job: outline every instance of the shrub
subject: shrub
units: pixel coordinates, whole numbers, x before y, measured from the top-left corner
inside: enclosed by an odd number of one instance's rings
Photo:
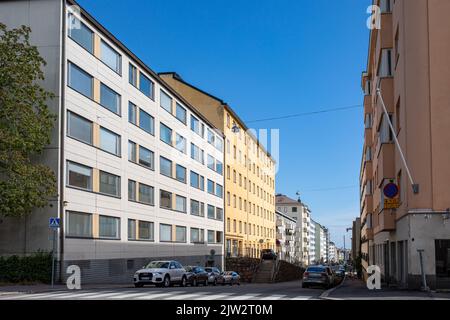
[[[51,283],[51,272],[52,256],[49,252],[39,251],[29,256],[18,256],[16,255],[8,257],[0,257],[0,282],[13,283],[30,282]]]

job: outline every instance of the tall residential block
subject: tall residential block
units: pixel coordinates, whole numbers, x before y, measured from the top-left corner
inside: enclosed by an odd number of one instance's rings
[[[310,238],[309,232],[311,216],[311,213],[309,209],[300,199],[296,200],[290,198],[285,195],[277,194],[276,197],[276,206],[277,210],[284,214],[289,216],[296,220],[296,230],[295,234],[296,240],[295,247],[296,245],[295,254],[298,262],[304,265],[310,265],[309,236]]]
[[[363,269],[366,276],[368,265],[378,265],[381,269],[383,281],[412,289],[423,286],[423,275],[431,288],[450,288],[450,187],[449,145],[450,137],[450,71],[449,67],[450,45],[450,21],[447,16],[450,11],[450,1],[434,0],[378,0],[373,3],[381,8],[380,29],[374,28],[370,33],[367,67],[361,78],[364,92],[364,144],[360,178],[361,210],[361,248]],[[392,201],[383,192],[388,183],[397,185],[399,193]],[[378,89],[385,103],[388,116],[384,114]],[[395,188],[389,187],[391,196],[395,195]],[[400,150],[395,143],[395,136],[399,140]],[[394,130],[390,130],[388,118],[393,125]],[[405,157],[406,166],[402,159],[400,149]]]
[[[162,79],[225,134],[225,164],[224,169],[225,183],[225,251],[227,256],[231,257],[246,256],[259,258],[262,249],[276,249],[275,180],[275,173],[276,165],[275,160],[256,136],[239,117],[227,103],[183,80],[178,74],[171,72],[159,74]]]
[[[0,223],[0,251],[2,255],[27,254],[40,250],[52,250],[51,232],[48,225],[50,216],[61,218],[56,251],[61,278],[65,278],[67,265],[81,266],[82,283],[95,282],[131,282],[133,273],[151,259],[175,259],[184,264],[214,264],[222,268],[224,253],[224,157],[222,128],[218,128],[168,85],[120,41],[88,13],[71,0],[36,0],[32,1],[0,1],[0,21],[10,28],[26,25],[32,28],[31,43],[36,46],[46,62],[44,87],[57,96],[48,106],[57,117],[51,140],[40,160],[52,168],[58,180],[58,195],[46,208],[35,211],[27,218],[5,218]]]

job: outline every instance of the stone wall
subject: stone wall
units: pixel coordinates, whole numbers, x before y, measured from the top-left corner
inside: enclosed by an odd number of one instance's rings
[[[282,282],[300,280],[302,279],[303,273],[305,269],[294,265],[285,261],[281,260],[280,262],[279,269],[275,278],[275,282]]]
[[[233,271],[238,272],[241,278],[241,282],[252,282],[253,275],[254,275],[260,262],[260,259],[252,258],[225,258],[225,271]]]

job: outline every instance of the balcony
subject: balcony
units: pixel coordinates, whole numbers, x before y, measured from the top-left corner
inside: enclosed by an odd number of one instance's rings
[[[372,113],[373,110],[372,105],[372,97],[371,95],[367,95],[365,96],[364,97],[364,114],[371,113]]]
[[[294,235],[286,235],[285,237],[286,241],[294,241],[295,239]]]
[[[376,234],[380,232],[387,231],[391,231],[395,230],[395,215],[396,217],[395,211],[388,209],[390,210],[385,210],[383,209],[378,215],[378,223],[376,227],[374,229],[374,233]]]
[[[368,228],[366,223],[362,229],[361,232],[361,240],[363,241],[374,240],[374,235],[373,230],[372,228]]]
[[[378,159],[378,179],[375,183],[378,187],[384,179],[393,179],[395,176],[395,147],[393,143],[384,143],[379,146]]]
[[[367,146],[372,146],[373,141],[372,132],[372,128],[366,128],[364,131],[364,145]]]

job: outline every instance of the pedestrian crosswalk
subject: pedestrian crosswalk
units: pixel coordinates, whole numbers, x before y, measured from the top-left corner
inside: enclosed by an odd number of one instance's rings
[[[289,295],[262,293],[247,293],[243,294],[238,292],[218,292],[204,291],[192,292],[174,291],[154,290],[148,291],[136,289],[128,289],[124,290],[108,290],[58,291],[42,293],[17,293],[9,295],[4,295],[0,296],[0,300],[305,300],[312,299],[312,296],[298,295],[293,294]]]

